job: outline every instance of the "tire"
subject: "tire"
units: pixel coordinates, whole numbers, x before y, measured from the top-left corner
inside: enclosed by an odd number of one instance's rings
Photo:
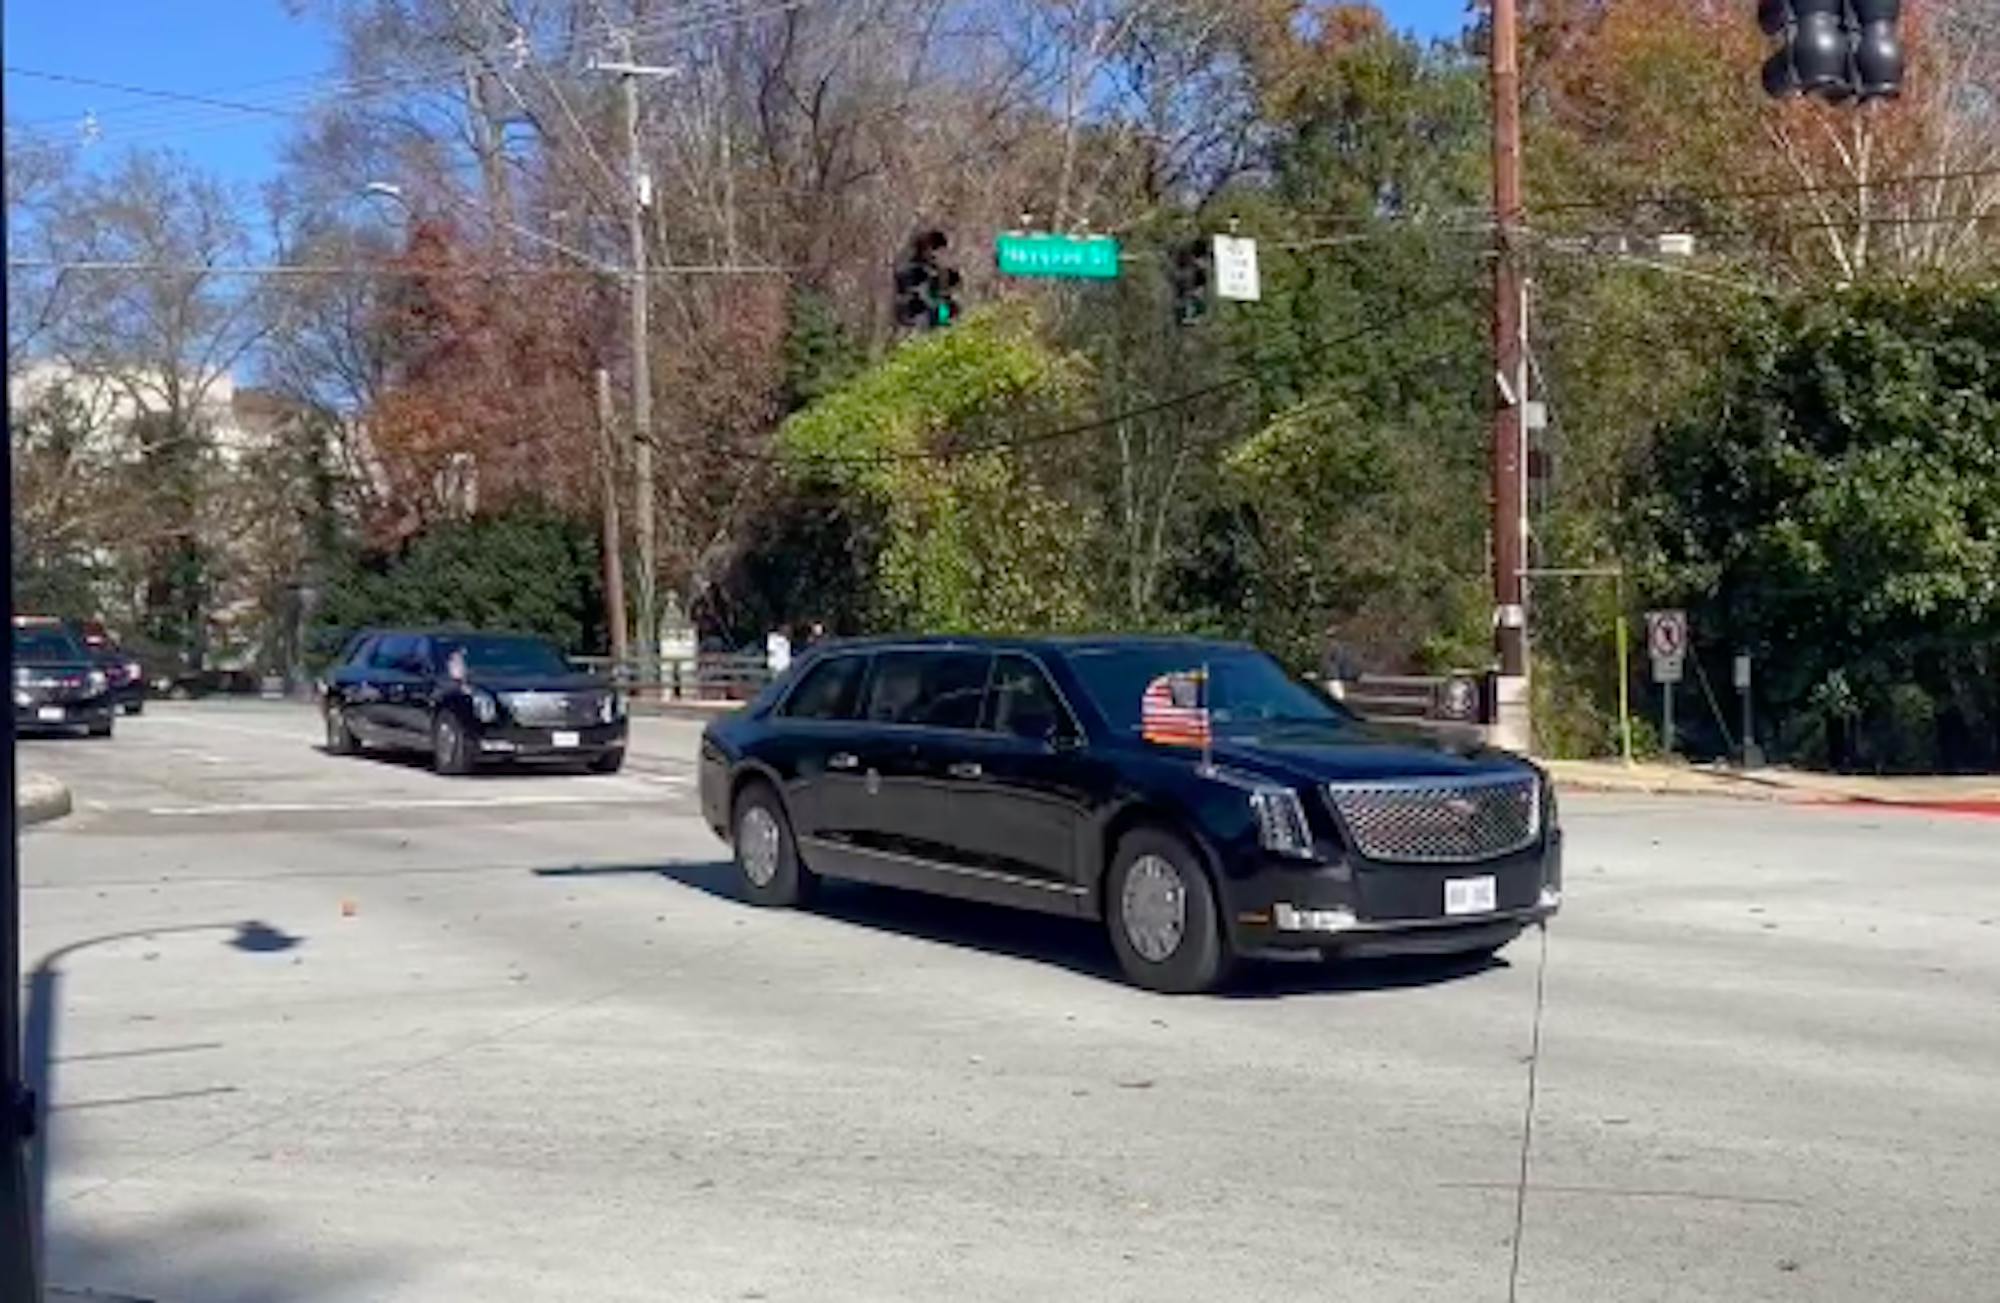
[[[1226,979],[1235,959],[1222,925],[1215,890],[1197,855],[1182,838],[1161,828],[1140,828],[1126,835],[1119,843],[1106,884],[1104,916],[1111,943],[1126,976],[1137,986],[1167,994],[1192,994],[1212,990]]]
[[[769,784],[760,780],[748,784],[738,796],[732,811],[731,829],[734,857],[747,899],[763,907],[791,907],[807,903],[816,888],[817,878],[800,863],[790,822],[779,795]]]
[[[434,771],[441,775],[464,776],[474,772],[476,763],[467,729],[463,721],[450,710],[439,710],[432,724],[432,762]]]
[[[122,704],[121,709],[122,713],[128,716],[136,716],[142,714],[144,709],[144,701],[135,701]]]
[[[326,750],[329,754],[339,756],[352,756],[359,753],[360,747],[358,740],[344,717],[344,710],[337,706],[330,706],[325,710]]]
[[[87,730],[88,736],[95,738],[111,738],[114,733],[114,717],[108,717],[101,722],[89,724]]]
[[[599,774],[616,774],[622,767],[626,756],[623,748],[606,752],[592,759],[588,765],[589,772]]]

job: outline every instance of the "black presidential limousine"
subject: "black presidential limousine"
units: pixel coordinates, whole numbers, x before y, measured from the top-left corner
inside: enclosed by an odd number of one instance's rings
[[[706,820],[732,844],[747,895],[765,905],[802,903],[822,876],[870,881],[1104,921],[1122,968],[1139,985],[1178,993],[1212,988],[1239,954],[1302,948],[1341,954],[1492,952],[1559,909],[1562,836],[1547,776],[1514,754],[1447,744],[1368,724],[1251,647],[1185,638],[884,638],[818,647],[748,707],[706,728],[699,784]]]

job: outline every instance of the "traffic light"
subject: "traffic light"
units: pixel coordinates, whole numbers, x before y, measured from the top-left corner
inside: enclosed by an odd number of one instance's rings
[[[1209,289],[1213,256],[1210,241],[1206,238],[1195,238],[1179,244],[1173,249],[1170,273],[1176,321],[1183,326],[1197,324],[1207,317],[1209,310]]]
[[[896,324],[903,327],[933,329],[949,326],[960,313],[956,294],[963,281],[957,269],[941,265],[940,256],[948,246],[948,238],[938,229],[916,233],[894,271]]]
[[[1829,101],[1891,97],[1900,93],[1904,61],[1897,28],[1902,0],[1759,0],[1759,23],[1766,33],[1781,38],[1782,45],[1763,66],[1763,86],[1773,98],[1799,93],[1817,95]]]

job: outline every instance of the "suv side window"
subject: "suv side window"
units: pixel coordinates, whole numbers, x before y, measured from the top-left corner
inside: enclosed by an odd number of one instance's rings
[[[984,727],[988,730],[1034,741],[1047,741],[1059,736],[1076,736],[1078,731],[1058,695],[1039,666],[1029,658],[1016,654],[1002,654],[997,658],[989,693]]]
[[[785,717],[822,720],[842,720],[854,717],[868,658],[860,655],[841,655],[831,657],[812,667],[788,698],[782,712]]]
[[[378,638],[372,634],[359,634],[352,638],[337,662],[341,667],[358,669],[366,667],[369,663],[369,657]]]
[[[378,639],[370,656],[369,665],[372,669],[400,672],[406,669],[416,650],[416,639],[405,635],[385,635]]]
[[[992,655],[977,651],[911,651],[879,652],[870,684],[867,719],[872,722],[970,730],[978,727]]]

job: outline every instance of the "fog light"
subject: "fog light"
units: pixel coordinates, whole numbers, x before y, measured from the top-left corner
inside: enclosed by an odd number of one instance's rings
[[[1544,886],[1540,891],[1538,901],[1539,907],[1552,910],[1560,907],[1563,897],[1562,891],[1558,888]]]
[[[32,704],[32,698],[27,692],[16,691],[14,694],[14,704],[18,707],[25,707]]]
[[[1274,904],[1272,918],[1280,931],[1340,932],[1354,927],[1358,921],[1351,911],[1343,909],[1299,909],[1287,903]]]
[[[482,738],[480,744],[481,750],[495,752],[512,752],[517,750],[517,745],[512,740],[496,738]]]

